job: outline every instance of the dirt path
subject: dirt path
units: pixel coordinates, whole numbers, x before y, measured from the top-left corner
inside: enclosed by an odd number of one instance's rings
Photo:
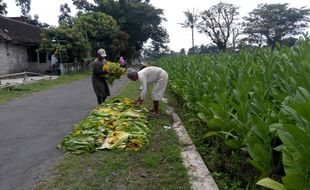
[[[89,112],[96,104],[96,98],[91,85],[91,79],[79,81],[61,87],[36,93],[30,96],[14,100],[4,104],[0,104],[0,190],[31,189],[38,179],[43,179],[48,176],[49,170],[57,161],[63,153],[55,147],[65,135],[72,130],[74,124],[85,118]],[[125,77],[121,80],[116,82],[111,88],[111,94],[114,95],[129,81]]]

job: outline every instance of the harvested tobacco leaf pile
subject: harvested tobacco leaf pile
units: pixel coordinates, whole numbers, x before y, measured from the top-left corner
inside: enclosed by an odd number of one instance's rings
[[[97,150],[121,148],[127,150],[136,150],[149,143],[150,133],[147,123],[147,116],[148,110],[144,108],[135,106],[133,100],[126,98],[119,100],[115,100],[111,102],[107,102],[95,108],[86,119],[75,125],[75,129],[68,135],[64,137],[63,141],[58,146],[58,148],[78,154],[86,152],[94,152]]]

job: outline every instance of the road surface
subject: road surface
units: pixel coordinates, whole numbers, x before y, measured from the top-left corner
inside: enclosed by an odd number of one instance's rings
[[[0,105],[0,190],[18,190],[31,189],[38,180],[47,178],[50,170],[57,162],[63,156],[63,151],[56,149],[56,145],[61,141],[63,137],[73,129],[73,125],[84,119],[97,104],[96,97],[92,88],[91,79],[84,79],[86,80],[77,81],[63,86],[48,90],[35,93],[33,95],[13,100]],[[124,76],[121,81],[116,81],[110,89],[112,97],[129,81]]]

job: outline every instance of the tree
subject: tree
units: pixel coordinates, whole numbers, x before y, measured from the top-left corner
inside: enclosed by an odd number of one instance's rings
[[[109,56],[114,55],[114,47],[112,47],[114,42],[117,38],[119,33],[119,27],[114,19],[110,16],[104,13],[96,12],[92,12],[94,13],[88,12],[90,13],[81,14],[75,19],[74,23],[74,28],[75,28],[82,33],[86,40],[90,42],[92,49],[94,52],[98,49],[101,48],[105,48],[107,52],[110,59],[114,58]],[[122,36],[118,38],[122,40]]]
[[[6,9],[7,7],[6,3],[2,2],[4,0],[0,0],[0,15],[6,15],[7,13]]]
[[[215,53],[219,52],[219,50],[217,46],[213,44],[208,44],[210,45],[206,45],[194,46],[194,48],[190,48],[188,51],[188,54],[200,54],[211,53]]]
[[[244,24],[245,28],[243,32],[247,34],[251,37],[262,36],[266,39],[266,43],[270,46],[274,48],[276,45],[276,43],[281,43],[282,38],[292,35],[300,34],[304,28],[306,28],[309,21],[308,17],[310,13],[310,10],[303,7],[299,9],[295,8],[289,8],[287,3],[283,4],[259,4],[258,7],[248,14],[250,15],[244,18],[246,22]]]
[[[210,45],[201,45],[199,48],[199,54],[210,53],[215,53],[219,52],[219,50],[217,46],[213,44],[208,44]]]
[[[91,11],[95,9],[95,6],[87,1],[88,0],[72,0],[73,4],[75,5],[77,9],[82,10],[87,12]],[[97,2],[96,0],[95,2]]]
[[[233,27],[238,15],[239,15],[238,8],[232,4],[230,4],[221,2],[216,5],[213,6],[209,9],[201,13],[201,17],[203,21],[200,24],[199,28],[201,33],[205,32],[218,47],[220,51],[225,51],[227,47],[227,43],[232,31]]]
[[[258,47],[262,47],[263,44],[265,40],[264,36],[262,34],[254,32],[253,31],[252,29],[247,29],[247,31],[248,37],[243,38],[242,40],[244,43],[247,42],[252,45],[257,45]]]
[[[72,61],[77,60],[82,61],[84,57],[89,57],[91,56],[90,52],[93,51],[95,56],[95,52],[100,48],[105,48],[110,59],[115,60],[115,51],[122,49],[124,45],[123,40],[128,40],[127,34],[122,33],[119,31],[119,27],[114,19],[110,16],[104,13],[96,12],[88,12],[84,13],[80,12],[73,20],[73,25],[62,24],[58,27],[50,27],[47,29],[43,30],[41,48],[42,49],[49,52],[53,51],[56,48],[60,48],[59,45],[51,43],[52,39],[55,38],[65,43],[61,43],[61,48],[65,49],[62,53],[65,61]]]
[[[185,55],[186,53],[186,52],[185,48],[182,48],[179,53],[182,55]]]
[[[166,19],[163,16],[163,10],[154,8],[153,6],[149,4],[149,1],[135,0],[121,0],[117,1],[111,0],[94,0],[96,5],[93,5],[84,0],[74,0],[74,4],[81,10],[91,12],[89,11],[104,13],[113,17],[117,22],[120,28],[120,30],[128,35],[127,44],[127,49],[120,53],[130,62],[133,59],[139,56],[145,42],[150,39],[154,42],[151,43],[157,48],[162,48],[167,41],[168,37],[167,31],[161,26],[161,22]]]
[[[235,28],[233,28],[232,31],[232,47],[234,52],[236,49],[236,47],[237,39],[240,34],[239,29]]]
[[[197,22],[199,18],[198,12],[193,9],[193,11],[191,12],[188,10],[184,12],[186,19],[184,22],[185,23],[180,23],[183,28],[191,28],[192,36],[192,47],[194,50],[194,28],[198,26],[198,23]]]
[[[167,41],[168,35],[166,31],[161,26],[161,22],[166,19],[162,16],[164,10],[155,8],[147,2],[137,0],[135,1],[127,0],[115,1],[111,0],[109,1],[100,1],[96,10],[110,15],[118,22],[121,31],[125,32],[129,35],[128,44],[128,48],[123,54],[129,61],[139,56],[140,52],[142,49],[145,42],[150,39],[152,40],[152,45],[156,47],[153,48],[158,48],[164,44]]]
[[[59,25],[71,26],[72,28],[73,24],[73,18],[74,17],[70,16],[71,10],[67,3],[66,3],[62,5],[60,5],[60,9],[61,15],[58,16],[58,21]]]
[[[15,0],[16,4],[16,6],[20,6],[21,7],[21,11],[23,16],[28,16],[29,13],[31,8],[30,5],[31,7],[31,0]]]
[[[39,21],[39,17],[36,13],[32,19],[32,16],[31,15],[23,16],[18,17],[18,20],[24,22],[38,27],[45,28],[49,27],[50,26],[46,23],[42,23]]]
[[[188,55],[195,54],[199,52],[199,47],[198,46],[194,46],[194,47],[189,48],[188,53]]]
[[[283,45],[291,47],[295,45],[298,40],[297,38],[291,37],[287,37],[289,38],[284,38],[281,42]]]
[[[78,61],[82,61],[86,57],[86,52],[91,49],[91,44],[86,40],[81,31],[80,32],[77,28],[61,27],[47,27],[49,28],[42,29],[41,37],[42,39],[40,45],[40,50],[46,52],[51,53],[56,49],[58,48],[62,49],[62,54],[64,63],[65,62],[72,62],[76,60]],[[53,43],[52,40],[56,38],[59,40],[61,40],[60,45],[60,47],[58,43]]]
[[[166,29],[160,26],[153,29],[156,31],[153,31],[150,37],[152,39],[151,44],[152,44],[152,48],[156,51],[159,51],[167,49],[167,46],[165,44],[169,42],[169,40]]]
[[[176,55],[176,52],[173,51],[168,49],[164,49],[160,51],[156,51],[151,47],[147,47],[145,48],[144,48],[142,53],[143,55],[143,59],[146,60],[155,60],[165,56],[172,55]]]

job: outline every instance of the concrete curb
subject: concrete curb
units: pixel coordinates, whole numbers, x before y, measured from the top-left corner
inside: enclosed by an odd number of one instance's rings
[[[166,105],[166,112],[172,116],[174,122],[172,128],[176,133],[179,139],[179,143],[181,147],[181,154],[184,166],[187,168],[190,179],[191,188],[194,190],[218,190],[218,188],[208,169],[204,163],[201,157],[197,151],[195,146],[192,141],[182,123],[179,117],[175,112],[173,107],[169,105],[167,99],[163,99]]]

